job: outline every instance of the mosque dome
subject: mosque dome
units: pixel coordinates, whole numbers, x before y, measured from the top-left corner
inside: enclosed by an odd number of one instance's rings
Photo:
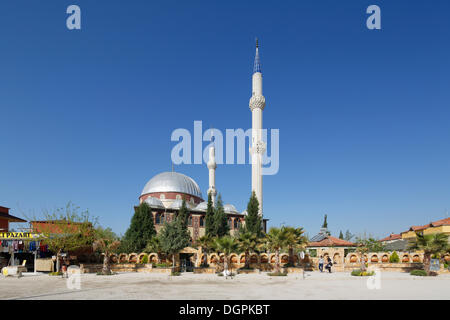
[[[199,203],[195,209],[197,210],[206,212],[208,203],[206,202],[208,201],[203,201],[205,202],[201,202],[200,205]]]
[[[201,191],[197,183],[191,178],[183,174],[176,172],[163,172],[158,174],[149,180],[142,191],[141,196],[146,194],[157,193],[171,192],[182,193],[200,198],[201,200],[202,196]]]
[[[224,212],[228,214],[239,214],[239,213],[235,207],[234,205],[230,204],[226,204],[222,207],[224,208]]]
[[[147,197],[144,202],[148,204],[150,207],[155,208],[160,208],[164,209],[164,206],[161,200],[158,199],[153,197]]]

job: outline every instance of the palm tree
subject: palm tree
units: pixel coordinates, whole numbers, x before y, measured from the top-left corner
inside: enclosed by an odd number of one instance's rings
[[[424,252],[424,265],[426,273],[429,275],[431,274],[430,267],[431,260],[431,256],[447,252],[449,249],[449,236],[443,233],[439,233],[424,235],[420,233],[416,233],[416,238],[410,241],[408,248],[410,250],[420,250]]]
[[[144,252],[149,253],[153,253],[153,252],[157,253],[157,261],[159,265],[161,263],[162,249],[160,239],[158,236],[153,236],[147,243],[146,248],[145,246]]]
[[[249,270],[250,261],[249,256],[250,252],[253,252],[257,250],[260,242],[259,239],[256,234],[247,231],[243,233],[239,234],[238,240],[239,244],[239,247],[241,251],[245,252],[245,264],[244,268]]]
[[[204,235],[196,240],[196,245],[201,247],[203,255],[204,253],[202,264],[203,266],[207,266],[207,255],[209,251],[212,247],[213,238],[212,237],[208,235]]]
[[[275,270],[276,272],[280,272],[280,251],[282,248],[287,246],[288,238],[288,233],[286,229],[284,228],[280,228],[272,227],[269,231],[267,235],[266,235],[269,248],[274,251],[275,251],[275,257],[276,261]]]
[[[217,238],[215,240],[214,247],[216,251],[220,253],[224,253],[224,269],[225,273],[228,271],[229,257],[230,254],[237,251],[239,247],[239,243],[236,239],[229,236],[223,236],[225,237]]]
[[[110,258],[112,253],[119,247],[120,243],[117,236],[109,228],[105,229],[100,227],[95,230],[95,239],[93,243],[93,251],[100,251],[104,256],[103,261],[102,274],[107,275],[111,275],[110,262]]]
[[[290,266],[294,266],[294,249],[297,249],[304,248],[307,243],[307,238],[303,235],[304,231],[304,229],[300,227],[299,228],[289,227],[281,227],[284,228],[287,233],[287,244],[289,256],[289,264]]]

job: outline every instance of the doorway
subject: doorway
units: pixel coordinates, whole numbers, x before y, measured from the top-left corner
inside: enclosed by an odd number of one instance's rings
[[[192,253],[180,253],[180,268],[181,272],[193,272],[193,267],[192,258],[194,254]]]

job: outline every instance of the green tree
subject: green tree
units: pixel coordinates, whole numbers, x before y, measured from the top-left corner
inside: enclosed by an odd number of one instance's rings
[[[151,238],[156,235],[156,231],[154,226],[153,217],[151,209],[147,203],[144,202],[135,208],[135,212],[131,220],[131,224],[125,234],[122,243],[123,241],[122,249],[127,252],[142,252]]]
[[[289,260],[289,264],[290,266],[294,266],[294,250],[297,249],[304,249],[307,243],[307,238],[303,235],[304,231],[304,229],[300,227],[299,228],[289,227],[282,227],[287,233],[287,235],[286,244],[288,248]]]
[[[259,204],[258,200],[254,191],[253,191],[248,203],[247,208],[247,214],[245,218],[245,226],[244,228],[245,232],[250,232],[258,236],[258,237],[262,236],[262,219],[260,214],[259,213]]]
[[[245,264],[244,268],[249,270],[250,266],[250,262],[249,255],[250,257],[250,252],[254,252],[258,250],[260,243],[260,238],[255,234],[251,232],[247,231],[248,232],[242,232],[240,233],[238,238],[239,246],[240,250],[245,253]]]
[[[424,252],[424,266],[428,276],[431,274],[430,268],[432,255],[437,255],[445,253],[449,250],[449,236],[443,233],[437,233],[425,235],[418,232],[416,234],[416,238],[410,241],[408,247],[409,250],[420,250]]]
[[[168,255],[172,256],[173,267],[175,267],[175,255],[181,250],[188,246],[190,241],[190,234],[185,224],[185,220],[183,215],[178,215],[176,219],[169,223],[166,222],[160,234],[161,247],[162,251]]]
[[[349,241],[354,237],[354,233],[353,235],[348,229],[345,234],[344,240]]]
[[[158,264],[161,263],[161,258],[163,254],[162,249],[160,237],[157,235],[158,236],[153,236],[147,243],[146,248],[145,246],[144,252],[149,253],[157,253],[158,257],[157,258],[157,262]]]
[[[208,193],[208,197],[207,208],[205,218],[205,234],[211,237],[216,236],[215,232],[214,217],[214,208],[212,200],[212,197],[210,193]]]
[[[236,239],[229,236],[223,236],[225,237],[217,238],[215,239],[215,243],[214,247],[218,253],[223,253],[224,255],[224,270],[227,274],[228,271],[229,259],[230,254],[237,251],[239,247],[239,243]]]
[[[33,232],[42,234],[45,240],[43,240],[48,247],[50,251],[56,253],[57,259],[57,272],[60,268],[61,252],[68,252],[87,247],[91,247],[95,239],[95,227],[98,219],[90,216],[88,210],[80,212],[80,208],[70,202],[64,207],[55,209],[53,212],[47,211],[43,212],[45,222],[34,227]]]
[[[101,252],[103,256],[103,260],[102,275],[111,275],[110,261],[111,255],[117,249],[120,244],[118,237],[110,228],[103,229],[102,227],[98,227],[95,231],[95,240],[93,243],[93,250]]]
[[[222,237],[228,235],[229,233],[228,217],[224,211],[223,205],[220,194],[219,195],[217,200],[217,204],[215,209],[214,218],[214,232],[213,236]]]
[[[399,263],[400,259],[396,251],[394,251],[389,258],[389,262],[392,263]]]
[[[214,240],[211,236],[207,235],[204,235],[196,240],[196,245],[202,249],[203,257],[202,265],[205,266],[207,266],[207,255],[212,247],[212,243]]]
[[[339,239],[342,239],[343,241],[344,237],[342,230],[340,230]]]
[[[189,211],[186,205],[186,201],[183,199],[181,208],[179,210],[178,214],[178,218],[182,224],[183,228],[185,228],[187,229],[188,220],[189,216]]]
[[[324,221],[322,227],[323,228],[328,228],[327,218],[327,214],[326,213],[324,217]]]
[[[276,262],[275,267],[275,271],[279,273],[280,271],[280,251],[282,248],[287,246],[288,237],[288,233],[286,229],[284,228],[280,228],[272,227],[269,231],[266,236],[268,245],[271,250],[275,251],[275,258]]]

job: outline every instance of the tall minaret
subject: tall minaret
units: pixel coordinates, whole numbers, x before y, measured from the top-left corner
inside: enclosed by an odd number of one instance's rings
[[[215,155],[215,149],[214,145],[212,145],[209,150],[209,159],[207,165],[207,166],[209,170],[209,185],[208,194],[211,194],[213,204],[215,207],[216,201],[216,196],[217,192],[215,186],[215,170],[217,166],[216,164]]]
[[[254,191],[259,202],[259,214],[262,215],[263,213],[262,179],[262,156],[264,153],[266,148],[265,144],[262,140],[262,112],[265,106],[265,99],[262,93],[262,76],[261,65],[259,55],[259,50],[258,39],[256,39],[256,50],[252,80],[252,95],[249,104],[252,114],[252,145],[250,150],[252,161],[252,191]]]

